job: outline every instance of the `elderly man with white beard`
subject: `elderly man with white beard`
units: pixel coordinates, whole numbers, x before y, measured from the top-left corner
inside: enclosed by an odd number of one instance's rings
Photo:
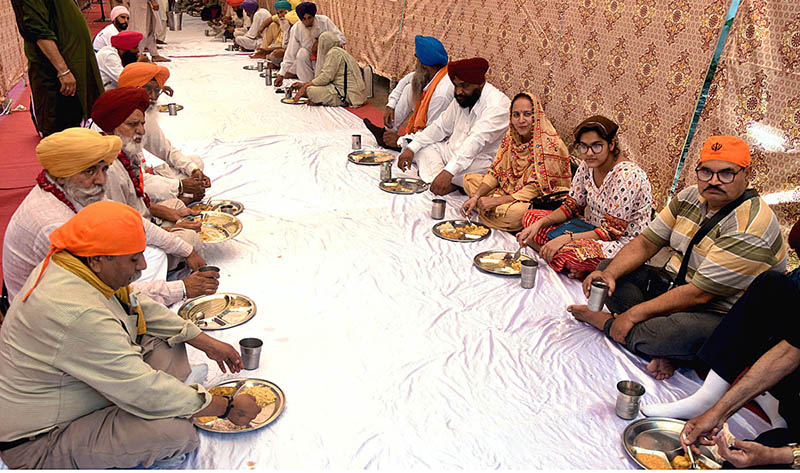
[[[12,302],[33,269],[44,259],[48,252],[50,234],[84,207],[105,198],[106,174],[110,164],[114,162],[121,148],[121,140],[117,137],[103,136],[92,130],[81,128],[71,128],[46,137],[36,147],[36,155],[44,169],[37,179],[37,184],[29,193],[14,213],[6,230],[3,246],[3,273],[9,296]],[[166,281],[167,254],[184,257],[191,266],[200,267],[206,263],[188,244],[170,233],[143,219],[148,245],[149,266],[143,277],[133,284],[135,290],[165,305],[170,305],[184,298],[215,293],[217,286],[214,273],[193,273],[182,281]]]
[[[399,151],[401,147],[399,141],[401,137],[398,133],[399,128],[409,119],[403,138],[407,141],[412,141],[415,133],[425,129],[428,123],[433,123],[454,99],[454,86],[448,75],[448,54],[440,41],[433,37],[419,35],[415,37],[416,69],[402,78],[390,94],[384,112],[384,127],[378,127],[364,117],[364,123],[373,134],[379,146]]]
[[[172,89],[165,85],[170,74],[168,68],[149,63],[137,62],[125,67],[119,77],[119,87],[142,87],[149,93],[150,105],[145,114],[145,133],[143,143],[144,149],[166,163],[152,168],[152,173],[145,174],[145,191],[157,202],[179,197],[185,204],[203,199],[206,188],[210,187],[212,181],[203,173],[204,165],[202,158],[196,155],[185,155],[168,140],[158,124],[159,113],[155,102],[163,91],[172,96]]]

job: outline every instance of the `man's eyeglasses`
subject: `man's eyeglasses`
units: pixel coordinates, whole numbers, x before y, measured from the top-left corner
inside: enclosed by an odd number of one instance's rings
[[[603,151],[605,144],[597,142],[589,146],[580,142],[575,145],[575,147],[580,154],[587,154],[590,149],[592,150],[592,154],[598,154]]]
[[[704,167],[698,167],[696,170],[696,174],[699,181],[706,182],[710,182],[715,174],[718,180],[723,184],[730,184],[735,179],[736,175],[744,170],[744,167],[738,171],[734,171],[730,169],[724,169],[716,172]]]

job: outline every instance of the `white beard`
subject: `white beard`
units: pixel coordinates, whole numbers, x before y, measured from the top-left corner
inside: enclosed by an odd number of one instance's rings
[[[120,137],[122,141],[122,151],[131,161],[131,163],[138,167],[141,162],[141,156],[143,149],[143,143],[141,142],[137,143],[133,137]]]
[[[82,188],[73,184],[71,178],[65,178],[63,179],[58,179],[57,182],[62,188],[69,199],[83,207],[85,207],[92,203],[100,201],[105,198],[104,186],[96,185],[88,189]]]

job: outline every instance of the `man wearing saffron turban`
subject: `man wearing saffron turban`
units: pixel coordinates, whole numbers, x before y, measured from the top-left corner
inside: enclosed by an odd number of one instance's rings
[[[434,194],[444,195],[454,191],[458,185],[462,187],[464,176],[469,173],[484,173],[492,162],[508,126],[507,113],[511,103],[508,97],[485,80],[489,64],[484,58],[472,58],[448,63],[448,74],[453,84],[455,99],[441,115],[415,136],[398,157],[397,165],[402,170],[408,170],[413,160],[418,164],[420,178],[431,183],[430,189]]]
[[[44,169],[36,180],[36,184],[13,214],[6,229],[3,246],[3,273],[10,300],[14,301],[25,281],[35,267],[47,254],[50,234],[88,204],[104,200],[108,168],[116,160],[121,148],[121,140],[115,136],[103,136],[92,130],[81,128],[71,128],[44,138],[36,148],[36,155]],[[149,265],[147,271],[132,285],[137,291],[169,306],[185,298],[215,293],[218,283],[211,273],[193,273],[181,281],[166,281],[169,255],[185,259],[193,266],[204,266],[205,262],[193,249],[191,245],[147,220],[143,220],[149,247],[145,253]]]
[[[373,133],[379,146],[400,151],[398,130],[408,118],[409,122],[405,131],[404,138],[409,141],[413,139],[413,134],[424,129],[428,123],[432,123],[449,105],[454,100],[454,89],[447,70],[448,54],[439,39],[418,34],[415,38],[416,58],[416,69],[401,79],[389,96],[384,112],[384,120],[383,127],[376,126],[365,117],[364,122],[368,129]]]
[[[199,384],[183,384],[191,372],[185,345],[190,344],[218,363],[221,371],[239,372],[244,366],[236,349],[201,332],[197,326],[145,296],[135,294],[129,285],[147,265],[142,254],[147,243],[142,219],[137,211],[121,203],[104,201],[88,205],[49,235],[49,252],[29,276],[19,296],[12,303],[0,334],[0,410],[6,414],[0,426],[0,456],[10,468],[64,469],[83,468],[94,469],[147,467],[176,468],[200,443],[191,419],[202,416],[223,416],[236,425],[247,425],[261,410],[251,395],[240,395],[233,399],[211,395]]]

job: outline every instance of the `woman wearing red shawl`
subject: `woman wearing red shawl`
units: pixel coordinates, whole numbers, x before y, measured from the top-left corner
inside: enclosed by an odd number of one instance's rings
[[[569,188],[571,179],[570,162],[568,149],[545,114],[538,98],[533,94],[524,92],[516,95],[511,102],[509,130],[501,143],[494,161],[485,175],[467,174],[464,180],[464,189],[470,197],[462,206],[462,211],[467,216],[474,210],[478,212],[483,223],[490,227],[508,231],[516,231],[522,229],[522,219],[531,199],[540,195]]]

